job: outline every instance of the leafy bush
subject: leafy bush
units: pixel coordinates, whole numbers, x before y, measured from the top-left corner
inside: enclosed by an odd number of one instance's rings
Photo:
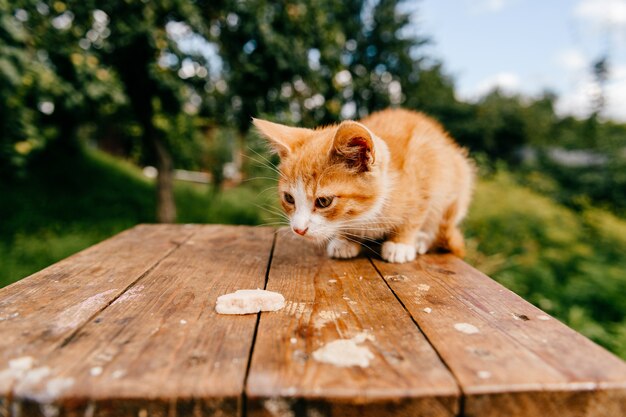
[[[501,172],[479,183],[472,208],[466,225],[471,251],[468,261],[521,296],[622,356],[626,357],[626,282],[626,222],[602,210],[592,208],[580,214],[555,203],[548,198],[518,185],[509,174]]]

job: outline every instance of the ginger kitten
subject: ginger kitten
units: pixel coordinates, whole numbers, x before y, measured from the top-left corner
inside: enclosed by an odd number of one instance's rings
[[[375,239],[384,239],[381,250],[381,257],[388,262],[402,263],[414,260],[416,256],[438,248],[448,250],[461,257],[465,254],[463,235],[457,227],[467,212],[472,193],[474,170],[465,150],[456,144],[436,121],[419,112],[388,109],[371,115],[360,121],[345,121],[339,124],[313,130],[286,126],[253,118],[254,125],[266,137],[281,159],[279,169],[281,173],[278,186],[282,207],[288,216],[294,233],[321,242],[328,242],[327,251],[329,256],[337,258],[352,258],[359,254],[362,245]]]

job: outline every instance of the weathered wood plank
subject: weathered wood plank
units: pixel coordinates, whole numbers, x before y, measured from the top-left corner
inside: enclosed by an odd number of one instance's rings
[[[32,356],[44,356],[69,337],[95,314],[115,299],[144,274],[184,242],[191,234],[191,229],[174,226],[155,226],[141,225],[117,235],[101,243],[76,254],[43,270],[0,290],[0,389],[0,398],[5,399],[15,381],[16,371],[9,369],[9,361]]]
[[[347,261],[329,260],[321,249],[287,233],[278,233],[267,289],[282,293],[287,301],[286,307],[279,312],[262,313],[246,388],[248,416],[271,417],[279,415],[369,416],[452,416],[457,414],[459,392],[455,381],[409,316],[366,258]],[[331,341],[355,337],[364,332],[373,339],[363,343],[375,356],[368,367],[341,367],[313,360],[312,353]]]
[[[22,404],[22,415],[35,415],[43,403],[55,413],[63,415],[116,416],[191,415],[240,416],[243,387],[257,316],[218,316],[214,309],[216,299],[219,295],[243,288],[256,288],[264,286],[274,233],[273,229],[224,226],[193,226],[194,235],[114,302],[86,324],[69,340],[50,355],[38,362],[38,366],[49,368],[49,375],[40,381],[20,383],[14,390],[15,400]],[[57,392],[50,386],[52,380],[62,389]]]
[[[460,383],[464,396],[464,416],[528,416],[561,417],[624,416],[626,408],[626,364],[619,359],[460,260],[450,255],[427,255],[410,264],[394,265],[378,260],[372,261],[407,308]]]

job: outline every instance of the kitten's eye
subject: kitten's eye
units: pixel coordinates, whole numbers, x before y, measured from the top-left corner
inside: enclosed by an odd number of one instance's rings
[[[335,198],[331,196],[329,197],[321,197],[317,198],[315,202],[315,206],[318,208],[325,208],[329,207],[332,203],[334,199]]]
[[[285,201],[289,204],[293,205],[295,202],[295,201],[292,195],[288,193],[285,192],[283,196]]]

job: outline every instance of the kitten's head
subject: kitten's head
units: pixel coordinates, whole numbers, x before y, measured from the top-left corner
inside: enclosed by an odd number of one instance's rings
[[[321,242],[349,229],[363,228],[377,216],[382,208],[387,190],[387,169],[389,154],[386,144],[362,124],[348,120],[340,124],[314,130],[287,126],[253,118],[253,123],[263,136],[267,138],[271,146],[281,159],[278,189],[282,207],[289,218],[292,230],[298,234]]]

